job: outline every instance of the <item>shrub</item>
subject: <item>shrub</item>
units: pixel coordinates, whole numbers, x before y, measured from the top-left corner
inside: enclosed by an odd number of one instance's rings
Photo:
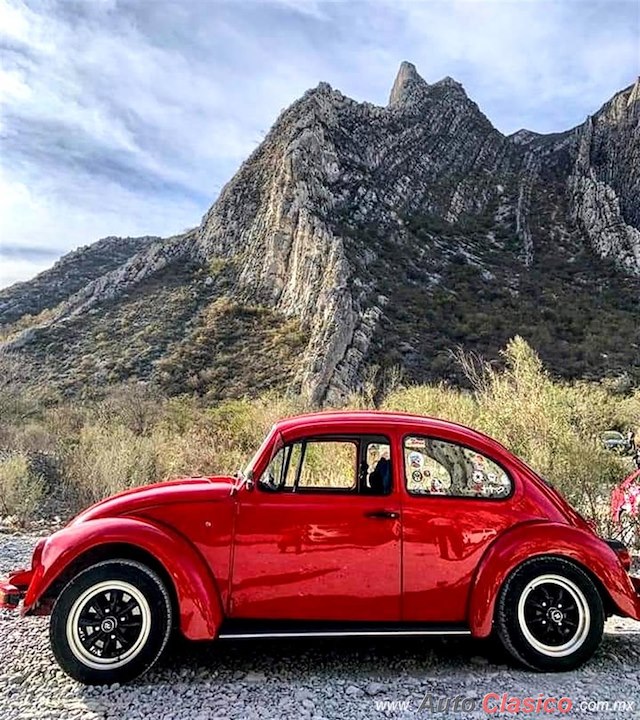
[[[34,460],[39,451],[56,467],[49,483],[54,491],[60,475],[63,479],[63,499],[70,512],[120,490],[173,477],[192,475],[230,474],[245,466],[276,419],[312,409],[304,399],[270,392],[251,399],[237,399],[210,404],[206,398],[192,396],[164,397],[150,384],[127,385],[114,389],[102,400],[64,400],[14,391],[3,399],[0,429],[0,450],[8,453],[0,468],[0,514],[15,514],[26,519],[36,511],[43,496],[43,477]],[[560,490],[578,510],[599,522],[601,531],[607,533],[607,513],[610,490],[628,471],[627,459],[604,450],[599,439],[604,430],[640,428],[640,391],[623,393],[609,383],[565,383],[552,379],[531,347],[522,338],[514,338],[505,348],[501,367],[487,365],[481,358],[458,354],[457,359],[472,389],[466,390],[440,384],[400,387],[403,380],[399,369],[372,368],[366,376],[362,392],[349,398],[348,406],[362,408],[376,406],[451,419],[494,436]]]
[[[515,337],[503,352],[505,367],[501,371],[465,354],[458,358],[475,390],[471,392],[440,386],[419,386],[392,393],[383,404],[385,408],[434,415],[472,426],[497,439],[560,490],[577,509],[598,522],[602,532],[608,532],[608,498],[613,485],[622,480],[629,468],[625,459],[604,449],[600,441],[601,433],[608,429],[636,427],[640,424],[640,404],[636,395],[626,399],[611,395],[603,385],[580,383],[571,385],[555,382],[549,377],[536,353],[522,338]]]
[[[169,399],[156,398],[149,408],[147,402],[134,394],[131,403],[125,403],[119,391],[116,395],[86,409],[83,425],[67,440],[63,463],[69,494],[76,506],[96,501],[118,491],[172,477],[194,475],[231,474],[246,465],[271,426],[278,418],[302,411],[302,403],[275,395],[267,395],[259,399],[226,401],[214,407],[206,407],[199,398],[185,397]]]
[[[15,453],[0,458],[0,514],[7,517],[15,517],[21,525],[35,516],[44,496],[45,485],[42,477],[34,473],[30,467],[29,459],[25,454]]]
[[[150,483],[163,479],[158,442],[156,436],[142,436],[122,425],[105,426],[97,425],[89,425],[82,428],[77,442],[66,458],[67,481],[73,494],[81,504],[93,502],[119,491],[139,485]]]

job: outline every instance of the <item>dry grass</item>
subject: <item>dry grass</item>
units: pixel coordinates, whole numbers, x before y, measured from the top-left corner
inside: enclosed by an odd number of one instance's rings
[[[17,458],[0,464],[0,499],[6,506],[0,514],[37,515],[42,498],[42,479],[31,471],[33,453],[41,452],[54,459],[58,475],[47,479],[67,505],[69,512],[121,489],[177,476],[233,472],[244,466],[276,419],[309,410],[304,400],[269,393],[255,399],[234,400],[211,405],[204,400],[188,396],[166,398],[147,384],[123,385],[103,401],[62,401],[44,393],[40,396],[6,393],[0,399],[0,448]],[[472,393],[436,384],[401,388],[398,374],[384,380],[389,392],[379,403],[372,380],[366,383],[363,393],[350,399],[350,406],[401,410],[447,418],[477,428],[497,438],[562,491],[569,500],[587,516],[599,517],[613,485],[621,480],[628,468],[625,459],[604,450],[598,439],[604,430],[640,427],[640,393],[616,394],[608,384],[558,383],[546,373],[534,351],[518,337],[505,348],[503,368],[497,369],[465,355],[458,358],[475,385]]]
[[[581,383],[569,384],[554,382],[545,371],[537,355],[524,340],[515,337],[504,351],[505,366],[501,371],[465,356],[461,359],[475,387],[473,393],[441,386],[418,386],[394,392],[383,401],[386,408],[439,416],[476,428],[496,438],[560,490],[574,506],[586,515],[605,522],[599,508],[608,501],[610,490],[629,470],[628,462],[623,458],[604,449],[599,439],[605,430],[640,427],[640,394],[621,396],[611,393],[604,385]]]
[[[44,495],[45,486],[42,477],[34,473],[30,465],[29,459],[25,454],[17,453],[0,458],[0,514],[9,517],[15,518],[19,524],[23,524],[36,513]]]
[[[304,409],[301,404],[275,396],[267,396],[254,401],[241,400],[224,402],[214,407],[206,407],[198,400],[186,397],[169,399],[148,398],[139,386],[127,393],[120,391],[122,402],[118,396],[89,410],[89,421],[82,425],[67,447],[64,464],[69,493],[82,504],[95,501],[119,490],[178,476],[232,473],[245,466],[273,423],[280,417],[297,413]]]

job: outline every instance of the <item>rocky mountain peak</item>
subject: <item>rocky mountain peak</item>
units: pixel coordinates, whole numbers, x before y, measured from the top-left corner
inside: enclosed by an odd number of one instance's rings
[[[627,100],[627,106],[630,107],[634,103],[640,103],[640,75],[632,87]]]
[[[0,356],[17,353],[27,382],[46,382],[69,393],[133,378],[147,380],[172,393],[196,392],[211,398],[242,396],[275,387],[301,393],[315,402],[339,402],[371,376],[401,367],[406,381],[459,380],[451,350],[461,345],[493,360],[510,337],[520,333],[535,347],[552,370],[566,377],[595,377],[633,371],[639,382],[637,305],[640,291],[640,82],[621,91],[576,129],[545,135],[522,129],[507,138],[494,127],[457,81],[447,77],[429,85],[410,62],[401,63],[387,107],[358,102],[322,82],[281,113],[271,130],[226,186],[196,229],[168,239],[109,239],[73,255],[33,281],[0,291]]]
[[[414,64],[404,60],[401,64],[392,87],[389,99],[389,105],[396,105],[405,102],[416,94],[428,88],[428,84],[419,74]]]

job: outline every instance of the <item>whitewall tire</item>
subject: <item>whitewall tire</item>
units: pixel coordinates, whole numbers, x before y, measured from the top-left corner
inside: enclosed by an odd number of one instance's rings
[[[172,625],[172,603],[164,582],[154,571],[142,563],[125,559],[115,559],[98,563],[81,572],[66,585],[55,602],[50,623],[50,639],[53,652],[61,667],[73,678],[87,684],[107,684],[131,680],[147,670],[158,660],[168,641]]]
[[[602,639],[605,616],[603,602],[598,589],[588,574],[576,564],[563,558],[543,556],[526,561],[512,573],[502,587],[496,608],[495,627],[498,636],[506,650],[520,663],[538,671],[564,671],[578,667],[592,656]]]

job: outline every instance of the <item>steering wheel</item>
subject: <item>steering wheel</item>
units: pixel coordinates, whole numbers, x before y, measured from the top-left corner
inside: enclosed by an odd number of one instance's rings
[[[280,487],[272,471],[268,469],[266,476],[261,479],[260,483],[263,489],[271,491],[279,491]]]

